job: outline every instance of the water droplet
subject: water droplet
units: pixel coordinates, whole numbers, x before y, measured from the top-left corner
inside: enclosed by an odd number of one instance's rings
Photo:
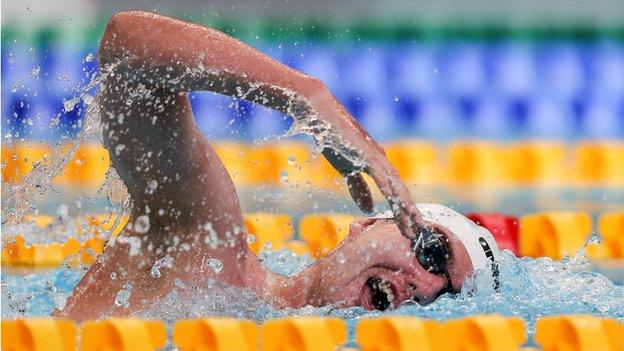
[[[119,290],[117,294],[114,302],[115,306],[120,307],[126,308],[129,307],[129,300],[131,295],[132,289],[133,288],[131,284],[125,284],[121,290]]]
[[[140,253],[140,249],[142,242],[140,238],[135,236],[119,236],[115,238],[115,241],[124,244],[128,244],[129,246],[129,250],[128,255],[130,256],[134,256]]]
[[[118,157],[125,148],[125,145],[123,144],[119,144],[115,146],[115,153]]]
[[[204,229],[208,232],[204,239],[204,242],[209,245],[212,249],[216,249],[216,248],[218,244],[218,238],[217,233],[210,222],[208,222],[204,225]]]
[[[154,193],[158,186],[158,184],[157,180],[149,180],[147,186],[147,194],[154,194]]]
[[[186,287],[185,283],[179,278],[176,278],[174,281],[174,285],[180,289],[185,289]]]
[[[336,257],[337,262],[342,265],[345,264],[346,260],[346,259],[343,253],[341,252],[339,252]]]
[[[207,266],[211,269],[216,273],[220,273],[223,267],[223,263],[219,260],[214,258],[208,259]]]
[[[81,97],[77,96],[70,99],[66,100],[63,101],[63,104],[64,112],[69,112],[74,110],[79,102],[80,102],[80,98]]]
[[[148,232],[150,228],[150,220],[148,216],[146,215],[141,215],[135,220],[133,228],[134,232],[143,234]]]
[[[167,255],[166,256],[160,259],[156,260],[156,261],[152,267],[150,273],[153,278],[160,278],[162,274],[161,273],[160,269],[163,268],[167,268],[171,269],[173,266],[173,259],[171,256]]]

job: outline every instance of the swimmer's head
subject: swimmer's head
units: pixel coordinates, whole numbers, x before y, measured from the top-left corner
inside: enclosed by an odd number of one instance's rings
[[[397,306],[410,299],[420,304],[428,304],[444,293],[460,291],[467,278],[476,270],[495,270],[494,262],[499,254],[494,238],[488,231],[455,211],[441,205],[433,204],[420,204],[418,207],[424,218],[433,225],[423,240],[436,243],[428,246],[421,242],[410,241],[403,236],[393,219],[380,217],[363,219],[351,224],[349,236],[333,251],[324,259],[318,262],[316,269],[318,276],[315,289],[310,297],[315,305],[332,304],[343,307],[360,305],[366,308],[383,310]]]

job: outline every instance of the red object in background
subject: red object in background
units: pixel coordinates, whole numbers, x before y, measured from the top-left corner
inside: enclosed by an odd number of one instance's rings
[[[465,216],[477,224],[486,228],[494,237],[500,249],[509,249],[517,256],[519,256],[519,224],[519,219],[514,216],[497,213],[470,213]]]

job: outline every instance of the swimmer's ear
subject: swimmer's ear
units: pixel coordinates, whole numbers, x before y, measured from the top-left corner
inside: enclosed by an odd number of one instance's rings
[[[370,190],[368,186],[361,173],[354,173],[346,176],[347,180],[347,185],[351,196],[358,206],[363,212],[368,213],[372,212],[374,208],[374,203],[372,195]]]

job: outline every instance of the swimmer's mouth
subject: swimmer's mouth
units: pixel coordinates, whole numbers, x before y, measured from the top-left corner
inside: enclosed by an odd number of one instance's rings
[[[369,309],[384,311],[390,308],[394,308],[397,300],[397,292],[395,286],[389,281],[379,277],[374,276],[368,278],[363,288],[362,296],[363,306]]]

